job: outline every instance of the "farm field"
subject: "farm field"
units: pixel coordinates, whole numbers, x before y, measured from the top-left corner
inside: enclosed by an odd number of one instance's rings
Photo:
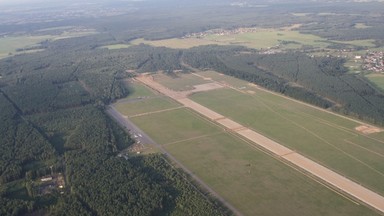
[[[15,54],[24,53],[22,52],[16,52],[17,49],[22,48],[32,47],[38,45],[36,44],[40,42],[52,38],[49,36],[19,36],[15,37],[4,37],[0,38],[0,58],[2,58],[6,57],[10,54]]]
[[[24,51],[17,51],[17,49],[28,48],[34,47],[38,46],[40,42],[47,40],[58,40],[68,38],[79,37],[98,33],[93,30],[89,30],[77,32],[68,30],[59,35],[32,35],[14,36],[0,37],[0,59],[9,56],[9,54],[13,55],[18,54],[29,53],[33,52],[42,51],[42,49],[35,49]],[[41,30],[45,31],[46,29]]]
[[[105,48],[111,50],[120,49],[127,48],[128,48],[132,45],[126,44],[111,44],[113,45],[109,45],[98,47],[99,48]]]
[[[372,73],[368,75],[366,75],[367,78],[378,87],[384,91],[384,74],[376,74]]]
[[[197,93],[191,96],[191,99],[260,133],[290,148],[307,157],[348,177],[381,194],[384,194],[384,152],[384,140],[376,137],[382,137],[383,132],[368,134],[363,134],[368,131],[357,132],[355,128],[362,125],[361,123],[328,113],[319,110],[271,93],[264,91],[232,78],[215,74],[212,72],[205,72],[205,76],[209,74],[212,79],[216,78],[227,83],[233,83],[236,89],[223,89],[206,92]]]
[[[199,177],[245,215],[369,215],[376,214],[362,205],[357,205],[350,200],[343,197],[283,163],[228,132],[211,122],[203,118],[186,108],[134,117],[129,119],[132,121]],[[132,103],[126,103],[127,108]]]
[[[141,84],[137,82],[129,82],[128,80],[127,85],[127,87],[130,93],[126,99],[131,99],[140,98],[138,97],[144,98],[157,97],[158,95],[156,92]],[[123,101],[125,100],[120,100]]]
[[[159,96],[159,97],[148,98],[134,99],[133,98],[133,102],[127,101],[122,101],[116,104],[116,109],[121,113],[129,117],[130,116],[161,110],[170,109],[175,108],[181,106],[178,103],[168,98]],[[126,103],[131,103],[131,104],[128,109],[126,105]]]
[[[154,75],[153,76],[155,81],[161,84],[166,87],[171,89],[175,91],[185,91],[194,89],[194,87],[193,86],[207,83],[211,82],[211,81],[203,79],[190,73],[177,73],[170,75],[169,75],[162,73],[158,73]]]
[[[153,46],[161,47],[161,46],[178,49],[186,49],[194,47],[213,44],[220,45],[239,45],[257,49],[266,49],[272,47],[278,46],[283,49],[298,49],[304,46],[310,46],[318,48],[325,48],[332,43],[340,43],[361,46],[374,47],[373,40],[364,40],[342,41],[329,41],[321,37],[309,34],[304,34],[293,30],[271,29],[259,29],[254,32],[237,33],[221,35],[217,34],[207,34],[198,38],[197,37],[181,38],[175,38],[160,40],[151,40],[137,39],[130,42],[131,44],[136,45],[143,43]]]

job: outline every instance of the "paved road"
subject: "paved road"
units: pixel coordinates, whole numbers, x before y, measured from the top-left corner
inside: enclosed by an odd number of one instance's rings
[[[183,93],[174,92],[155,82],[150,77],[143,76],[135,78],[148,86],[172,98],[187,107],[192,109],[211,120],[222,125],[226,128],[251,141],[256,145],[260,146],[274,154],[300,168],[309,172],[320,179],[365,203],[370,206],[384,213],[384,197],[364,187],[333,171],[328,168],[321,165],[266,137],[254,131],[249,129],[234,121],[225,117],[220,114],[201,105],[185,97],[181,97]]]
[[[217,193],[198,177],[190,170],[186,167],[173,156],[161,145],[157,143],[153,140],[145,133],[127,118],[120,113],[111,105],[106,110],[109,115],[114,119],[122,126],[132,134],[140,135],[136,139],[142,143],[152,145],[156,147],[165,155],[175,163],[179,167],[183,169],[185,173],[186,173],[191,177],[202,187],[213,196],[234,213],[236,215],[240,216],[244,215],[240,212],[233,206]]]

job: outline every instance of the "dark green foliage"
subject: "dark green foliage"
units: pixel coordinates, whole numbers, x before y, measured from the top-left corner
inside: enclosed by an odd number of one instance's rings
[[[209,201],[181,175],[160,156],[137,157],[127,160],[116,157],[117,152],[130,146],[133,142],[123,130],[103,113],[104,106],[129,94],[123,79],[132,76],[127,70],[142,72],[188,70],[184,63],[200,69],[211,69],[258,84],[269,89],[326,108],[331,107],[335,110],[380,124],[384,122],[384,97],[357,76],[346,73],[342,58],[314,58],[298,53],[260,55],[256,51],[240,47],[206,46],[185,50],[176,50],[163,47],[159,48],[142,45],[116,50],[99,49],[102,45],[124,43],[136,38],[155,39],[181,37],[187,34],[216,28],[261,27],[281,27],[301,23],[300,31],[339,40],[374,39],[377,46],[383,45],[383,25],[382,18],[383,4],[375,3],[347,3],[315,3],[291,1],[267,3],[268,7],[247,7],[230,6],[229,1],[181,1],[169,0],[160,5],[149,1],[128,2],[129,7],[135,6],[142,9],[139,13],[131,12],[106,18],[82,18],[21,24],[0,24],[0,33],[27,32],[33,35],[51,34],[58,35],[66,31],[58,29],[47,30],[43,33],[38,29],[65,26],[81,26],[98,29],[102,33],[89,36],[42,42],[38,45],[20,50],[46,49],[45,51],[32,54],[23,54],[0,60],[0,215],[21,215],[29,213],[56,215],[222,215],[214,201]],[[33,181],[51,172],[50,165],[54,172],[65,172],[66,186],[64,195],[54,194],[41,196],[34,192]],[[332,42],[331,47],[337,49],[353,48],[358,50],[363,48]],[[353,28],[354,23],[362,23],[373,27],[368,30]],[[295,16],[291,13],[309,13],[305,16]],[[337,15],[322,16],[323,12]],[[121,1],[117,7],[127,6]],[[280,41],[285,45],[293,41]]]
[[[0,196],[0,207],[1,205],[0,211],[0,215],[7,216],[24,215],[27,213],[32,211],[34,207],[34,203],[33,202],[20,200],[10,199]]]
[[[332,57],[313,58],[307,55],[300,53],[286,53],[267,55],[262,55],[255,52],[250,54],[240,54],[238,48],[226,48],[214,46],[206,46],[193,49],[186,51],[183,56],[183,61],[194,67],[201,69],[210,68],[238,78],[253,82],[266,88],[309,103],[325,108],[331,107],[335,110],[362,119],[378,124],[384,125],[384,95],[373,88],[364,80],[357,75],[346,73],[347,69],[343,66],[344,60]]]

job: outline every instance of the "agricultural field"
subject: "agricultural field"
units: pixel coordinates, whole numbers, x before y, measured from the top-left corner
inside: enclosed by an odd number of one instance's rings
[[[245,215],[371,215],[376,214],[362,205],[356,205],[354,201],[350,200],[327,188],[300,172],[258,149],[252,145],[186,108],[172,110],[133,117],[129,119],[143,130],[201,179]],[[126,103],[127,108],[133,104]]]
[[[35,48],[33,47],[38,47],[40,43],[46,40],[57,40],[69,38],[85,36],[98,33],[94,30],[90,30],[76,31],[67,30],[57,35],[52,35],[48,34],[44,35],[30,35],[6,36],[0,37],[0,59],[5,57],[10,56],[17,54],[30,53],[34,52],[43,51],[43,49]],[[29,49],[31,50],[20,51],[16,51],[19,49]],[[47,29],[42,29],[41,32],[44,33]],[[49,30],[53,29],[48,29]],[[65,29],[60,29],[63,30]]]
[[[127,85],[127,87],[130,93],[126,99],[143,98],[155,97],[159,95],[158,94],[152,90],[145,86],[137,82],[128,82]]]
[[[129,100],[122,101],[116,104],[115,107],[119,112],[128,117],[145,113],[158,111],[159,110],[163,110],[175,108],[180,106],[178,103],[166,97],[154,97],[150,98],[140,98]],[[131,104],[129,106],[125,105],[127,104]]]
[[[24,53],[22,52],[16,52],[17,49],[35,47],[38,43],[51,38],[50,36],[16,36],[12,37],[10,36],[8,37],[1,37],[0,40],[0,58],[2,58],[15,54]]]
[[[222,89],[198,93],[191,96],[193,100],[211,109],[284,145],[313,160],[330,168],[379,193],[384,194],[384,151],[383,129],[366,126],[362,123],[341,116],[328,113],[304,104],[258,88],[243,81],[209,72],[201,73],[218,81],[225,82],[233,86],[233,89]]]
[[[376,86],[384,91],[384,74],[383,74],[372,73],[365,76],[371,81],[371,82],[375,84],[375,86]]]
[[[107,45],[99,47],[97,47],[101,49],[104,48],[111,50],[120,49],[127,48],[128,48],[132,45],[126,44],[113,44],[111,45]]]
[[[299,49],[305,46],[310,46],[316,48],[325,48],[332,43],[341,43],[356,46],[374,47],[373,40],[363,40],[341,41],[329,41],[326,39],[310,34],[304,34],[294,30],[288,29],[259,29],[254,32],[250,32],[227,34],[222,35],[220,34],[209,34],[199,37],[177,38],[158,40],[150,40],[138,39],[131,41],[131,44],[136,45],[143,43],[153,46],[160,47],[161,46],[178,49],[186,49],[199,46],[212,44],[221,45],[239,45],[257,49],[266,49],[277,46],[283,49]]]
[[[172,75],[168,75],[163,73],[158,73],[154,75],[153,76],[155,81],[161,84],[166,87],[171,89],[175,91],[182,91],[193,90],[194,88],[193,86],[207,83],[211,82],[211,81],[203,79],[190,73],[173,73]]]

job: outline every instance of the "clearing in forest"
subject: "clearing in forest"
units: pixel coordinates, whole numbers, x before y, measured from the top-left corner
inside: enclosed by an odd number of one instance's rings
[[[186,108],[172,110],[134,117],[130,119],[163,147],[218,193],[245,215],[325,215],[329,214],[350,215],[372,215],[376,214],[362,205],[357,205],[352,201],[327,188],[286,164],[266,153],[229,131]],[[133,103],[124,103],[128,110]]]

